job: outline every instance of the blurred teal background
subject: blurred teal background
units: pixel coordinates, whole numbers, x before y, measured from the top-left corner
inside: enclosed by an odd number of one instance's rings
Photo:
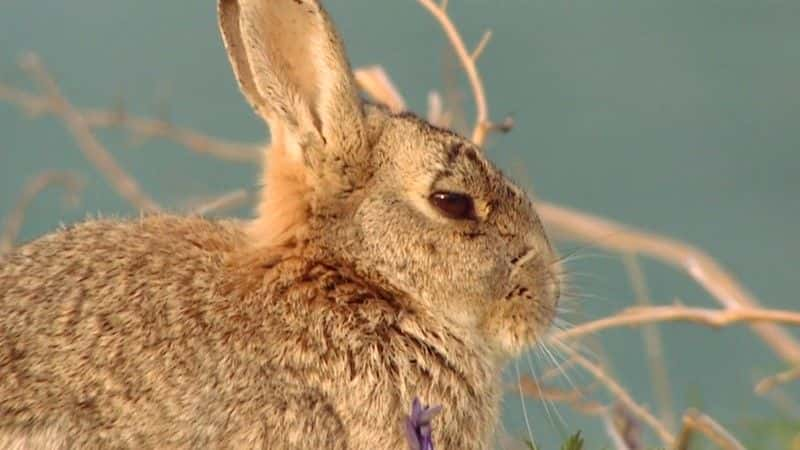
[[[494,37],[480,62],[494,118],[513,113],[517,126],[510,134],[492,137],[491,157],[511,173],[525,173],[523,180],[541,197],[696,244],[727,265],[766,305],[798,310],[798,266],[800,246],[800,0],[451,0],[450,11],[470,43],[476,43],[485,28],[494,29]],[[214,1],[3,0],[0,4],[0,79],[19,87],[31,87],[15,65],[22,50],[36,50],[59,81],[65,94],[79,107],[114,107],[123,104],[129,112],[160,117],[222,137],[254,143],[266,138],[263,125],[252,115],[236,88],[217,33]],[[699,406],[744,437],[752,420],[784,417],[770,402],[752,394],[753,381],[785,366],[744,326],[715,331],[691,325],[662,326],[675,407]],[[28,120],[16,107],[0,102],[0,217],[10,211],[27,178],[44,169],[75,169],[89,180],[79,209],[62,208],[59,194],[49,191],[32,206],[21,238],[25,240],[93,213],[131,215],[135,212],[109,189],[99,174],[88,165],[68,133],[55,118]],[[326,2],[344,37],[354,66],[379,63],[386,67],[414,110],[424,112],[427,91],[442,86],[442,57],[446,45],[438,25],[413,1],[344,0]],[[193,200],[256,184],[256,168],[204,158],[162,140],[134,146],[123,132],[105,131],[99,134],[118,159],[160,203],[179,209]],[[631,304],[633,296],[619,258],[583,248],[570,268],[583,314],[572,320],[598,317]],[[602,339],[616,373],[636,398],[656,409],[639,330],[623,329],[604,333]],[[527,404],[537,441],[543,449],[555,448],[564,431],[583,429],[593,450],[607,442],[599,422],[572,413],[567,405],[557,405],[566,425],[535,401]],[[688,277],[650,261],[645,266],[654,301],[667,303],[676,298],[695,305],[716,306]],[[519,395],[508,395],[503,421],[512,436],[525,436]],[[575,383],[588,384],[590,377],[569,370]],[[800,400],[798,389],[789,389],[795,401]],[[246,217],[248,207],[235,212]]]

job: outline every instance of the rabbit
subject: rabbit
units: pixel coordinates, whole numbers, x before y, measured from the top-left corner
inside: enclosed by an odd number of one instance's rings
[[[536,344],[554,318],[559,296],[558,260],[531,200],[463,136],[434,126],[410,113],[395,113],[360,99],[342,42],[328,14],[317,0],[218,0],[218,17],[224,44],[242,93],[270,129],[271,145],[265,152],[264,188],[253,220],[219,220],[157,213],[130,219],[92,218],[24,244],[0,259],[0,448],[49,449],[259,448],[280,449],[406,449],[406,416],[414,398],[444,407],[432,426],[437,449],[484,449],[492,445],[498,422],[503,365]]]

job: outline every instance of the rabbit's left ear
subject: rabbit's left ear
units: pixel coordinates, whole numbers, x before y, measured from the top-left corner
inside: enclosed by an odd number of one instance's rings
[[[282,143],[291,158],[306,165],[312,176],[330,176],[338,170],[353,170],[362,165],[367,155],[367,142],[365,120],[355,83],[342,43],[328,15],[317,0],[218,0],[219,23],[227,51],[242,92],[257,112],[269,123],[273,139],[279,137],[287,142]]]

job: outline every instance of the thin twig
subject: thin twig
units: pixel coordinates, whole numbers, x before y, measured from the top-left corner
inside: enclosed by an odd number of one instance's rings
[[[427,99],[428,107],[426,115],[428,122],[436,126],[445,128],[449,125],[446,114],[444,112],[443,103],[441,95],[438,91],[433,90],[428,93]]]
[[[544,371],[540,376],[536,378],[542,381],[540,382],[546,383],[558,377],[562,377],[564,373],[571,369],[576,363],[570,359],[565,359],[564,361],[560,362],[557,366],[551,367]]]
[[[638,404],[619,383],[610,377],[602,368],[586,359],[570,346],[558,343],[559,347],[573,358],[582,367],[601,383],[606,386],[607,390],[633,415],[649,426],[666,446],[672,446],[675,440],[674,436],[670,432],[662,423],[645,408]]]
[[[441,66],[442,86],[443,110],[448,118],[449,128],[461,134],[465,135],[471,132],[466,115],[466,111],[464,106],[465,96],[460,86],[459,78],[460,70],[460,64],[457,57],[449,45],[441,51],[440,66]]]
[[[645,254],[684,270],[720,303],[729,309],[748,308],[759,308],[759,302],[732,276],[707,254],[685,243],[627,227],[602,218],[547,202],[537,202],[537,209],[552,232],[573,239],[622,253]],[[766,323],[753,325],[754,330],[781,358],[791,363],[800,363],[800,345],[793,336],[775,324]]]
[[[470,59],[474,62],[477,62],[483,52],[491,39],[492,35],[492,30],[486,30],[482,36],[479,42],[474,49],[470,55]]]
[[[519,381],[520,385],[514,387],[515,391],[520,386],[525,395],[534,399],[568,404],[573,409],[587,416],[595,416],[602,415],[608,412],[609,408],[601,403],[587,399],[586,391],[591,389],[580,390],[576,389],[568,390],[545,386],[535,380],[529,376],[522,376]]]
[[[83,117],[74,108],[61,93],[56,83],[44,67],[37,55],[30,53],[23,58],[21,65],[38,84],[48,96],[53,105],[55,111],[63,120],[84,154],[106,178],[121,196],[140,209],[151,212],[160,211],[160,206],[140,189],[137,181],[122,169],[103,145],[95,136]]]
[[[469,53],[457,28],[450,19],[442,5],[437,5],[433,0],[417,0],[439,23],[455,51],[468,78],[474,96],[476,107],[476,123],[473,131],[472,140],[477,146],[482,147],[491,128],[488,111],[488,107],[481,77],[474,60]]]
[[[800,366],[798,366],[782,372],[764,378],[757,383],[755,387],[755,392],[761,395],[765,394],[774,388],[780,385],[799,380],[800,378]]]
[[[81,109],[74,108],[75,114],[83,117],[83,121],[91,128],[124,128],[137,138],[160,138],[171,140],[196,153],[210,155],[227,161],[249,163],[260,162],[263,158],[262,145],[251,145],[221,140],[190,129],[176,126],[166,121],[131,115],[121,110]],[[32,115],[49,114],[60,115],[58,105],[54,103],[50,97],[30,93],[0,83],[0,99],[17,106]]]
[[[243,189],[239,189],[222,195],[193,208],[192,207],[191,214],[203,216],[215,212],[240,206],[244,204],[249,199],[250,195],[248,191]]]
[[[392,112],[397,113],[405,111],[406,109],[405,101],[384,69],[378,65],[373,66],[358,68],[354,71],[355,78],[360,88],[369,94],[375,100],[387,106]]]
[[[644,450],[641,426],[634,416],[620,403],[614,404],[613,412],[611,416],[613,426],[620,436],[628,449],[633,450]]]
[[[791,325],[800,325],[800,312],[783,310],[754,309],[756,308],[718,310],[688,307],[681,305],[672,306],[638,307],[629,308],[607,317],[578,325],[570,329],[557,332],[550,335],[549,339],[556,341],[571,339],[588,334],[592,334],[605,329],[670,321],[684,321],[696,323],[716,328],[742,322],[762,322],[779,323]]]
[[[658,401],[661,419],[673,431],[675,420],[669,377],[666,367],[660,329],[654,324],[642,326],[641,330],[651,374],[654,393]],[[624,254],[623,259],[635,296],[638,306],[651,307],[650,295],[642,268],[636,256],[631,254]]]
[[[633,450],[628,445],[623,438],[621,434],[617,429],[614,422],[614,418],[611,413],[607,413],[603,415],[603,422],[604,428],[613,445],[615,450]]]
[[[46,171],[36,175],[26,183],[14,207],[7,216],[4,227],[0,236],[0,256],[10,251],[14,246],[25,219],[26,213],[30,205],[39,194],[50,186],[59,185],[65,189],[67,195],[66,199],[70,202],[76,202],[79,194],[85,183],[77,173],[66,171]]]
[[[683,426],[673,450],[688,450],[692,435],[696,432],[702,433],[704,435],[721,448],[725,450],[745,450],[745,448],[732,434],[721,425],[708,416],[693,409],[688,409],[683,417]]]
[[[796,418],[800,417],[800,406],[787,391],[778,386],[771,388],[762,395],[779,411],[786,416],[794,417]]]

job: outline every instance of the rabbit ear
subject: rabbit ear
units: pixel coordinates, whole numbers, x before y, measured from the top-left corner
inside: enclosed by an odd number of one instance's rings
[[[358,165],[366,148],[365,120],[355,84],[343,45],[328,16],[317,0],[218,0],[219,23],[224,42],[240,88],[251,105],[269,123],[272,136],[282,136],[286,142],[280,143],[295,161],[301,161],[318,169],[328,161],[336,159],[352,168]]]

